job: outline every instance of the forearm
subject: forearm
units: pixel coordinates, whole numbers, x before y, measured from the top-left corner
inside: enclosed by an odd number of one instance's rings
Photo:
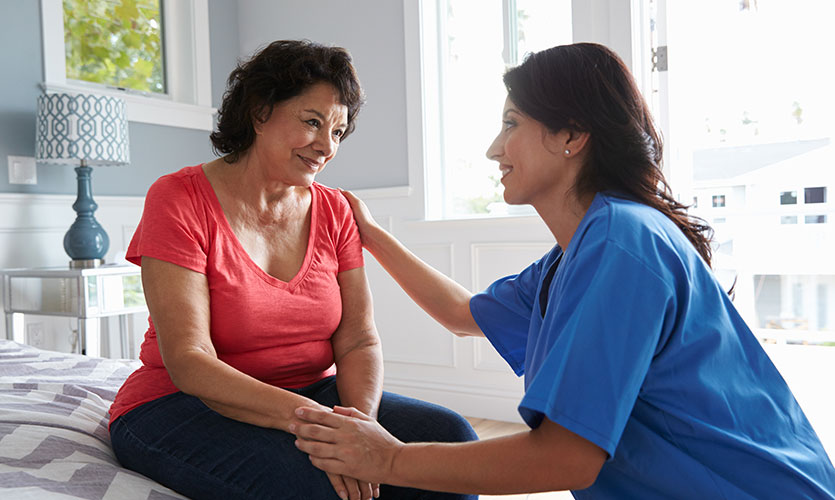
[[[406,444],[394,460],[391,484],[448,492],[490,494],[494,495],[575,489],[581,489],[590,485],[588,472],[572,462],[571,449],[542,449],[542,444],[531,433],[527,432],[488,440],[464,443],[420,443]]]
[[[342,356],[337,362],[336,384],[342,406],[353,407],[372,417],[376,418],[382,392],[383,374],[382,352],[378,341],[368,345],[356,348]]]
[[[462,335],[482,335],[481,331],[475,322],[469,310],[469,302],[474,294],[447,276],[431,267],[415,255],[390,234],[378,226],[367,229],[364,242],[367,249],[410,297],[426,312],[445,327],[454,333]]]
[[[167,362],[173,382],[181,391],[199,398],[208,406],[224,416],[247,423],[286,431],[293,417],[293,412],[299,405],[309,405],[318,406],[314,401],[289,391],[262,382],[205,353],[195,351],[181,354],[174,359]]]

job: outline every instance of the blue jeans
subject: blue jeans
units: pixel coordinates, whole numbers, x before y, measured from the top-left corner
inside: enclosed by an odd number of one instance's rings
[[[223,416],[209,408],[198,398],[177,392],[144,404],[119,417],[111,426],[111,438],[114,451],[121,464],[193,499],[277,499],[334,500],[338,498],[325,473],[313,466],[306,455],[294,446],[295,436],[285,432],[244,423]],[[390,393],[384,392],[379,407],[378,422],[402,442],[455,442],[476,440],[477,436],[467,421],[455,412],[436,405]],[[474,499],[478,496],[431,492],[381,484],[381,499]],[[340,404],[334,377],[328,377],[306,388],[292,390],[329,407]]]

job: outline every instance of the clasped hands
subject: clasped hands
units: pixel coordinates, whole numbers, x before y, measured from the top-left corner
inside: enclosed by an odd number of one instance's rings
[[[393,466],[395,458],[404,445],[389,433],[373,418],[354,408],[335,406],[333,410],[309,407],[300,407],[295,410],[295,421],[289,425],[289,430],[297,436],[296,444],[297,448],[308,454],[313,465],[325,472],[351,478],[370,483],[374,491],[374,496],[379,496],[379,483],[392,483]],[[337,490],[342,498],[360,499],[366,500],[366,496],[355,496],[342,497],[342,493]]]

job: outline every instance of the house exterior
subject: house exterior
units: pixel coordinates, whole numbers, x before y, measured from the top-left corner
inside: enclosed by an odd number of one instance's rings
[[[782,342],[823,343],[835,341],[835,227],[835,205],[832,200],[835,183],[835,148],[829,138],[812,140],[699,150],[693,154],[693,173],[694,212],[715,227],[717,246],[714,266],[719,277],[730,286],[736,276],[735,303],[747,321],[761,338]]]

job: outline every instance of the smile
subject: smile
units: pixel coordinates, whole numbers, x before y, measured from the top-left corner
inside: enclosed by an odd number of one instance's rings
[[[500,165],[499,167],[502,177],[503,178],[509,174],[513,169],[514,168],[508,165]]]
[[[304,163],[310,168],[315,171],[319,170],[323,165],[318,162],[315,161],[305,157],[298,155],[297,155],[301,160]]]

